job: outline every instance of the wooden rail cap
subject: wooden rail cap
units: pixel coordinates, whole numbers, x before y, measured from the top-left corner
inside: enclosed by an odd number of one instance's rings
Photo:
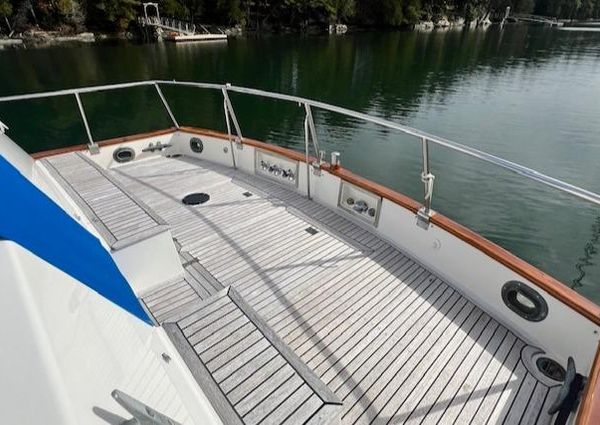
[[[600,424],[600,343],[598,347],[593,365],[585,389],[582,401],[579,409],[579,413],[577,418],[576,425],[596,425]]]

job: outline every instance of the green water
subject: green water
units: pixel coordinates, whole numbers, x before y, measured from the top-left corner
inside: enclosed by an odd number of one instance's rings
[[[510,26],[483,31],[362,33],[338,37],[277,36],[231,40],[228,44],[147,44],[113,43],[37,49],[0,51],[0,95],[4,95],[148,79],[176,79],[237,84],[313,98],[400,122],[489,152],[596,192],[600,192],[600,32],[559,30],[524,26]],[[571,286],[600,304],[600,209],[495,168],[433,146],[431,167],[436,179],[433,207],[475,230]],[[344,166],[420,200],[423,194],[420,182],[420,146],[414,139],[361,122],[327,113],[315,114],[321,143],[329,151],[340,150]],[[12,128],[8,134],[30,151],[86,142],[73,98],[0,106],[0,119]],[[131,89],[118,94],[95,94],[82,97],[97,140],[135,132],[167,127],[169,123],[152,89]],[[303,112],[298,106],[237,96],[232,98],[244,135],[299,149],[303,146]],[[164,89],[180,123],[224,130],[221,96],[199,89]]]

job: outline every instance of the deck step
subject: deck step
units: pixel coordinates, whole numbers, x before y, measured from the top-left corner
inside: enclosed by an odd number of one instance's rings
[[[198,383],[225,424],[327,424],[339,421],[343,403],[276,334],[233,288],[227,287],[208,299],[197,304],[195,309],[187,311],[187,315],[174,322],[163,323],[164,328]]]
[[[184,271],[184,277],[162,284],[148,293],[142,295],[141,300],[158,323],[169,321],[175,322],[197,308],[200,302],[213,296],[224,289],[223,285],[209,272],[202,266],[198,260],[186,251],[180,250],[179,255]],[[180,245],[175,241],[176,248],[180,249]]]
[[[124,188],[122,184],[92,160],[79,152],[75,152],[46,158],[41,161],[53,177],[69,195],[82,211],[113,251],[121,249],[169,229],[165,221],[139,199]]]

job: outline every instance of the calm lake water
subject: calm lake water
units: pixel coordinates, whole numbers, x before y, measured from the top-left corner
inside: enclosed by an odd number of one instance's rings
[[[0,95],[4,95],[148,79],[176,79],[237,84],[312,98],[393,120],[490,152],[595,192],[600,192],[600,32],[570,31],[523,26],[474,31],[362,33],[338,37],[316,36],[279,36],[230,40],[228,44],[137,44],[117,42],[36,49],[0,51]],[[431,170],[437,176],[432,207],[477,231],[600,304],[600,209],[509,173],[433,146]],[[328,151],[340,150],[344,166],[420,200],[423,194],[420,179],[420,146],[417,140],[361,122],[326,113],[315,114],[321,143]],[[8,105],[0,105],[0,119],[11,127],[10,136],[31,152],[86,141],[73,98]],[[154,91],[133,88],[119,94],[95,94],[83,96],[94,136],[99,139],[169,126]],[[244,135],[299,149],[303,148],[303,111],[295,105],[232,96]],[[181,124],[224,129],[221,96],[199,89],[164,89]]]

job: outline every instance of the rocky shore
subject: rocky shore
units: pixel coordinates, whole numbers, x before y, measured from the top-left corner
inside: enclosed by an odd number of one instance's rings
[[[90,32],[72,33],[67,33],[55,31],[30,30],[22,33],[16,34],[9,38],[0,36],[0,48],[39,46],[50,45],[68,42],[90,43],[101,40],[110,39],[130,39],[135,38],[133,34],[129,33],[114,34],[94,33]]]
[[[443,17],[435,21],[422,21],[414,25],[413,30],[425,31],[437,29],[465,28],[469,28],[486,27],[492,24],[489,18],[487,18],[480,20],[467,22],[462,17],[451,19],[447,17]]]
[[[74,34],[57,31],[30,30],[22,33],[16,34],[9,38],[0,36],[0,49],[7,48],[51,45],[66,42],[90,43],[102,40],[113,39],[133,40],[140,37],[134,33],[128,32],[114,34],[102,33],[83,32]],[[491,24],[489,19],[479,22],[467,22],[462,18],[449,19],[445,16],[440,19],[435,21],[421,21],[413,26],[414,30],[422,31],[481,27],[485,27]],[[356,28],[349,29],[346,25],[329,25],[329,34],[344,34],[350,30],[356,30]],[[224,31],[230,36],[240,36],[243,32],[241,27],[237,26]]]

